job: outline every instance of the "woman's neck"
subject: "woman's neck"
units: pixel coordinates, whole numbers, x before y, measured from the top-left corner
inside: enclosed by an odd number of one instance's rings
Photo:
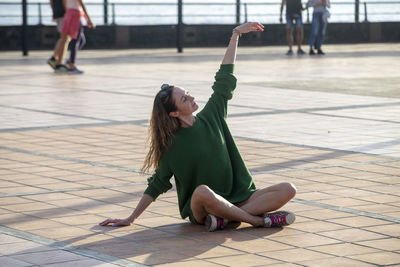
[[[184,128],[187,128],[191,127],[194,123],[195,121],[195,117],[192,115],[188,115],[190,116],[178,118],[180,119],[181,126]]]

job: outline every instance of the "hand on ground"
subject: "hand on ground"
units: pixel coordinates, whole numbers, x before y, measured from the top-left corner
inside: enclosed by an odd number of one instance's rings
[[[132,222],[128,219],[113,219],[109,218],[104,221],[98,224],[101,226],[106,226],[110,224],[114,227],[121,226],[130,226]]]

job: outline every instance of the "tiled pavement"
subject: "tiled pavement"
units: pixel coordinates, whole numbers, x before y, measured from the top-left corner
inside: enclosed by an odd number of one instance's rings
[[[285,57],[283,47],[240,48],[236,69],[238,88],[229,110],[229,121],[233,135],[259,188],[285,181],[297,185],[298,195],[284,208],[296,212],[297,220],[292,226],[281,229],[253,228],[246,224],[232,225],[225,231],[210,233],[181,219],[177,207],[176,191],[172,190],[162,196],[139,218],[134,226],[122,228],[102,227],[96,225],[106,217],[125,217],[131,213],[146,186],[146,176],[138,173],[146,150],[146,127],[153,96],[162,82],[173,83],[187,88],[202,107],[208,98],[213,77],[224,52],[223,48],[203,49],[187,49],[180,55],[169,49],[152,50],[82,51],[79,56],[84,75],[54,75],[44,63],[49,51],[31,52],[27,59],[14,52],[0,52],[0,266],[207,266],[400,266],[400,73],[400,46],[396,44],[370,44],[366,45],[326,46],[327,55],[323,57]]]

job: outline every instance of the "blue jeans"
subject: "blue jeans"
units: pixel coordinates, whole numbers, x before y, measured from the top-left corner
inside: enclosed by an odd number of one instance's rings
[[[323,42],[327,27],[327,21],[324,21],[323,16],[323,12],[315,12],[313,13],[312,22],[312,29],[310,41],[310,48],[311,50],[314,44],[316,48],[317,49],[321,49],[322,44]]]

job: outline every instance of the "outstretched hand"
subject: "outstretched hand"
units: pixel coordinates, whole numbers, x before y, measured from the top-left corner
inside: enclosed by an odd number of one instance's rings
[[[242,34],[255,31],[264,31],[264,26],[261,24],[257,22],[249,22],[245,23],[236,27],[235,30]]]
[[[114,227],[121,226],[130,226],[132,222],[128,219],[113,219],[109,218],[104,221],[98,224],[101,226],[106,226],[110,224]]]

